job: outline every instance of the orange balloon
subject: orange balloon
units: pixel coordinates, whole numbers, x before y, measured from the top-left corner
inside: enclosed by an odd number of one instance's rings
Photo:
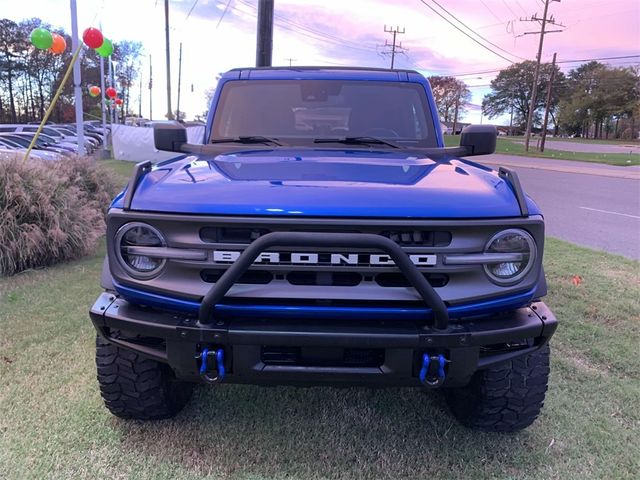
[[[53,53],[58,55],[59,54],[63,53],[66,49],[66,42],[63,36],[60,35],[56,33],[52,33],[53,41],[52,45],[49,50]]]

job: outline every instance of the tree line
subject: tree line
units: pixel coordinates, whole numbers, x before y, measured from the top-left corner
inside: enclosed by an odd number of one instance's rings
[[[640,125],[640,76],[637,68],[615,67],[592,61],[569,71],[566,75],[555,65],[541,63],[533,119],[534,131],[540,131],[545,107],[551,74],[555,70],[549,111],[551,124],[555,134],[599,138],[637,138]],[[512,133],[524,133],[530,106],[535,67],[534,61],[525,61],[510,66],[500,71],[490,84],[491,92],[484,96],[481,111],[491,119],[501,116],[508,116]],[[456,77],[434,76],[429,77],[441,120],[457,122],[458,116],[464,112],[471,96],[467,85]]]
[[[61,82],[72,56],[70,35],[61,29],[53,27],[36,18],[15,22],[6,18],[0,20],[0,123],[25,123],[41,120]],[[114,44],[113,60],[116,65],[115,86],[124,103],[118,114],[124,118],[138,98],[130,90],[139,74],[142,46],[140,42],[122,41]],[[81,55],[80,60],[83,95],[83,110],[88,117],[100,118],[100,97],[90,97],[87,93],[88,85],[100,85],[100,57],[91,49],[85,49]],[[54,55],[47,51],[32,48],[29,38],[31,31],[37,27],[43,27],[64,37],[68,46],[66,51],[60,55]],[[73,84],[69,80],[63,90],[50,119],[61,123],[74,121],[75,117]],[[105,61],[105,76],[107,70]]]

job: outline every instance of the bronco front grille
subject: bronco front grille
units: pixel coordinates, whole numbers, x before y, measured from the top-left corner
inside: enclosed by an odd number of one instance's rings
[[[144,212],[122,212],[113,210],[109,215],[109,263],[115,280],[129,286],[139,286],[150,291],[200,300],[232,265],[245,248],[265,234],[272,232],[307,232],[380,234],[399,244],[445,302],[456,304],[531,289],[540,270],[534,270],[522,284],[506,287],[498,287],[489,281],[481,264],[447,263],[448,256],[476,256],[483,253],[487,241],[498,231],[509,228],[523,228],[530,231],[541,247],[543,240],[543,226],[541,218],[436,220],[420,219],[273,217],[219,217],[199,215],[159,214]],[[274,247],[265,251],[226,294],[225,301],[281,302],[342,302],[349,305],[378,302],[388,305],[420,302],[419,296],[387,255],[367,248],[348,248]],[[168,249],[177,251],[175,258],[169,257],[161,274],[152,279],[138,282],[123,271],[116,260],[113,238],[120,227],[130,221],[142,221],[150,224],[165,235]]]
[[[451,243],[452,235],[449,231],[418,229],[402,229],[370,231],[370,229],[349,229],[336,230],[342,233],[359,233],[363,232],[379,234],[388,238],[402,246],[445,247]],[[206,243],[219,244],[248,244],[265,234],[275,231],[284,231],[280,228],[244,227],[204,227],[200,229],[199,235],[201,240]],[[313,231],[318,229],[308,228],[302,229],[298,228],[291,228],[286,231]],[[326,228],[319,231],[328,231]]]
[[[380,273],[373,275],[365,275],[355,272],[307,271],[294,271],[283,274],[277,274],[264,270],[250,270],[241,276],[237,283],[249,285],[264,285],[276,280],[283,280],[294,286],[329,286],[354,287],[365,281],[372,281],[382,287],[409,287],[410,285],[406,278],[401,273],[389,272]],[[200,272],[201,279],[207,283],[216,283],[224,273],[224,269],[205,269]],[[436,288],[445,286],[449,280],[449,275],[436,273],[434,274],[422,273],[431,285]]]

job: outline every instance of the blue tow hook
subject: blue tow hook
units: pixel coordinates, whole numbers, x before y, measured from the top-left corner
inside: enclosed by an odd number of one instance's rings
[[[208,383],[218,383],[223,380],[226,372],[224,364],[224,351],[222,348],[210,351],[208,348],[204,348],[201,353],[201,354],[196,357],[201,359],[201,364],[199,372],[202,379]],[[209,367],[208,365],[210,357],[213,357],[214,363],[212,366],[217,372],[216,377],[211,377],[208,373]]]
[[[441,354],[434,356],[429,356],[429,354],[425,353],[422,358],[422,365],[419,374],[419,380],[425,387],[432,388],[439,387],[444,382],[446,374],[445,373],[445,364],[450,362]],[[436,362],[437,362],[437,370],[436,375],[429,375],[430,366]]]

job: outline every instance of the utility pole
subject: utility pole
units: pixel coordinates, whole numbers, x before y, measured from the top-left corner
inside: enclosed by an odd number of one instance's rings
[[[142,119],[142,93],[143,85],[142,70],[140,70],[139,92],[139,106],[138,117]]]
[[[396,50],[399,53],[403,53],[406,49],[402,46],[401,41],[398,45],[396,42],[397,34],[405,34],[405,28],[400,29],[397,25],[395,28],[391,27],[387,27],[385,24],[384,29],[384,33],[392,33],[392,44],[389,44],[386,39],[384,47],[390,47],[392,51],[388,52],[383,52],[383,55],[390,53],[391,57],[391,63],[390,68],[393,69],[395,60]]]
[[[166,65],[167,79],[166,83],[167,89],[167,112],[166,116],[168,120],[173,120],[173,115],[171,105],[171,79],[170,56],[170,47],[169,24],[169,0],[164,0],[165,12],[165,32],[166,54]]]
[[[73,77],[75,101],[75,106],[76,126],[78,142],[78,155],[85,155],[85,141],[83,121],[83,107],[82,98],[81,75],[81,60],[79,57],[73,66]],[[74,52],[80,47],[80,43],[78,33],[77,10],[76,0],[70,0],[71,19],[72,27],[72,49]]]
[[[535,109],[539,74],[544,38],[545,34],[550,33],[559,32],[563,30],[559,30],[545,31],[547,23],[564,27],[564,25],[555,22],[552,15],[548,20],[547,15],[550,1],[555,1],[560,2],[560,0],[544,0],[544,11],[542,19],[536,16],[538,15],[534,15],[529,19],[521,19],[521,21],[535,21],[541,23],[541,32],[527,32],[522,35],[533,34],[540,34],[538,51],[537,53],[532,90],[527,122],[525,144],[525,150],[529,151],[530,138]]]
[[[259,0],[258,8],[257,31],[256,60],[256,67],[268,67],[272,65],[273,33],[274,0]]]
[[[459,100],[460,96],[458,92],[456,96],[454,115],[454,119],[452,131],[452,135],[456,134],[457,123],[459,106]],[[482,119],[482,114],[481,116],[481,121]]]
[[[149,70],[150,74],[148,87],[149,91],[149,120],[153,120],[152,109],[153,100],[152,93],[153,84],[152,77],[152,57],[153,56],[149,55]]]
[[[179,123],[180,119],[180,105],[181,83],[181,77],[182,55],[182,42],[180,42],[179,47],[179,61],[178,80],[177,103],[177,110],[176,114],[177,118],[176,118]]]
[[[552,94],[554,78],[555,78],[556,53],[554,53],[552,62],[552,66],[548,87],[546,103],[544,119],[543,123],[542,136],[540,146],[540,151],[544,153],[544,149],[547,132],[548,118],[551,105]]]
[[[513,104],[511,104],[510,119],[509,132],[509,136],[513,136],[513,113],[514,109]]]
[[[284,60],[288,60],[289,64],[289,67],[292,67],[292,62],[296,60],[295,58],[287,58]]]

